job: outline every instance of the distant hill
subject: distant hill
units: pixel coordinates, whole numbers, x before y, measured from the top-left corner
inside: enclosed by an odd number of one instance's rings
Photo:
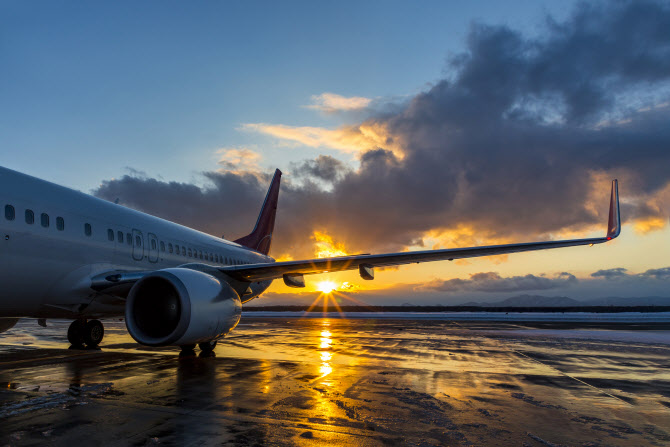
[[[496,302],[469,302],[460,305],[463,306],[500,307],[564,307],[587,306],[670,306],[670,297],[641,297],[633,298],[611,297],[593,299],[581,301],[566,297],[558,296],[550,297],[538,295],[519,295]]]
[[[461,305],[466,306],[497,307],[569,307],[586,305],[582,302],[568,297],[554,296],[556,297],[549,297],[537,295],[520,295],[505,299],[501,301],[492,303],[488,302],[469,302]]]
[[[585,301],[586,305],[605,306],[620,306],[625,305],[632,306],[630,305],[639,306],[666,306],[670,305],[670,297],[656,297],[652,296],[650,297],[641,297],[631,298],[611,297],[601,298]]]

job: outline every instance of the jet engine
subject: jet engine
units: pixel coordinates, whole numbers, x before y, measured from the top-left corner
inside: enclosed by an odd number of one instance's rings
[[[0,321],[0,333],[8,330],[12,328],[17,323],[19,319],[17,318],[1,318]]]
[[[238,324],[241,314],[241,301],[237,292],[225,281],[203,272],[185,268],[169,268],[154,272],[137,281],[130,291],[126,301],[125,318],[127,328],[131,336],[139,343],[150,346],[187,345],[216,340],[226,335]]]

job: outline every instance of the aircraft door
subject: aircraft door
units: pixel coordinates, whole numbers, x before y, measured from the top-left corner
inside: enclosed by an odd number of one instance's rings
[[[142,232],[138,230],[134,229],[132,231],[133,243],[132,256],[134,260],[139,261],[143,260],[144,254],[144,240]]]
[[[148,258],[150,262],[155,263],[157,262],[159,257],[158,245],[158,239],[156,235],[152,233],[148,233]]]

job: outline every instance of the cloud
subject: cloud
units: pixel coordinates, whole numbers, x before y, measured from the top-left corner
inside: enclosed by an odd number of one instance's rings
[[[337,94],[325,92],[319,95],[313,95],[311,98],[313,104],[306,106],[308,108],[318,110],[327,113],[334,113],[344,111],[354,111],[364,109],[370,105],[372,101],[370,98],[360,97],[356,96],[352,97],[345,97]]]
[[[596,278],[602,278],[610,280],[611,279],[623,278],[628,276],[626,268],[612,268],[610,269],[599,270],[591,274],[591,277]]]
[[[462,279],[458,278],[447,280],[435,280],[428,283],[417,287],[417,290],[433,290],[445,292],[475,291],[492,293],[513,292],[536,290],[545,290],[563,287],[577,283],[578,281],[574,275],[564,272],[553,278],[529,274],[524,276],[502,277],[496,272],[484,272],[471,275],[470,279]]]
[[[259,164],[262,159],[262,155],[248,148],[223,148],[216,152],[221,155],[218,163],[222,166],[224,170],[231,171],[254,171],[259,169]]]
[[[664,281],[670,280],[670,267],[663,268],[655,269],[650,269],[643,273],[638,276],[645,278],[651,278]]]
[[[548,19],[542,35],[530,38],[506,26],[473,25],[464,51],[449,60],[446,77],[401,105],[378,111],[361,122],[334,129],[261,123],[244,124],[242,129],[269,135],[285,142],[302,144],[320,150],[336,150],[357,157],[360,166],[345,172],[321,156],[301,164],[296,174],[324,179],[332,183],[326,192],[314,182],[293,183],[287,174],[279,201],[275,248],[280,253],[309,256],[314,250],[309,237],[315,229],[332,235],[352,252],[394,251],[429,241],[436,234],[448,234],[451,247],[472,241],[523,241],[565,233],[583,234],[596,228],[604,232],[611,177],[619,177],[623,219],[638,224],[641,231],[653,231],[668,224],[670,205],[670,107],[661,106],[670,100],[670,4],[650,1],[580,3],[564,23]],[[95,194],[111,200],[120,197],[122,203],[204,230],[225,228],[229,235],[244,235],[254,223],[266,186],[258,176],[243,172],[204,172],[211,185],[206,188],[130,176],[104,182]],[[643,90],[648,104],[635,103]],[[235,216],[220,210],[236,209]]]
[[[314,148],[325,148],[337,150],[345,153],[357,155],[370,150],[374,150],[382,146],[387,147],[390,151],[395,152],[397,156],[402,157],[401,145],[389,135],[384,123],[370,121],[358,125],[341,127],[336,129],[329,129],[320,127],[300,126],[291,126],[279,124],[255,123],[248,123],[241,126],[242,130],[260,133],[272,136],[280,140],[297,143]]]
[[[644,272],[637,274],[629,274],[625,268],[615,268],[603,270],[599,270],[591,274],[591,277],[596,278],[602,278],[607,280],[618,279],[634,279],[634,278],[647,280],[649,279],[653,279],[661,281],[665,281],[670,280],[670,267],[666,267],[664,268],[650,269]]]
[[[350,170],[344,163],[331,156],[323,155],[319,155],[316,159],[303,161],[302,163],[291,163],[291,173],[300,177],[309,177],[329,182],[333,182]]]

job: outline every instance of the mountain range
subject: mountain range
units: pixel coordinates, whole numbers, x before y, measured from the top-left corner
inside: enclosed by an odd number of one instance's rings
[[[599,298],[587,300],[577,300],[572,298],[561,296],[555,296],[551,297],[538,295],[520,295],[507,298],[501,301],[493,302],[468,302],[459,305],[462,306],[501,307],[562,307],[585,306],[670,306],[670,297],[643,297],[633,298],[611,297]]]

